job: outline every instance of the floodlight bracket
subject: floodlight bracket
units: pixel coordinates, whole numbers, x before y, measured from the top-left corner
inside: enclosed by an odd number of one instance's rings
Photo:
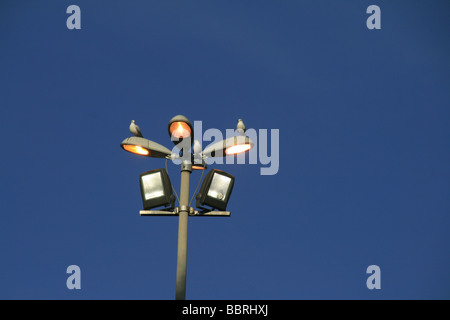
[[[194,211],[194,213],[189,215],[192,216],[210,216],[225,217],[229,217],[231,214],[231,212],[227,211],[205,211],[207,212],[201,211]]]
[[[174,210],[175,213],[178,214],[181,212],[188,212],[189,214],[194,213],[194,208],[187,206],[179,206],[181,207],[176,207]]]
[[[231,213],[232,212],[226,211],[194,211],[192,207],[191,209],[190,207],[189,216],[207,216],[226,217],[230,217]],[[177,207],[174,211],[151,210],[141,210],[140,213],[141,216],[179,216],[179,212]]]
[[[141,210],[140,213],[141,216],[178,216],[178,214],[173,211],[154,210],[153,210]]]

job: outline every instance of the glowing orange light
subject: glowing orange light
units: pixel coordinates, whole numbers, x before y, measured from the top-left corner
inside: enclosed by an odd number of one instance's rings
[[[132,145],[123,145],[123,147],[125,150],[130,152],[133,153],[141,155],[149,155],[149,150],[146,149],[140,146]]]
[[[205,166],[199,165],[192,165],[192,169],[195,170],[205,170],[206,168]]]
[[[247,151],[251,148],[251,145],[249,144],[240,144],[238,145],[234,145],[230,147],[228,147],[225,151],[226,154],[236,154]]]
[[[175,122],[170,125],[170,129],[169,130],[172,136],[179,139],[182,138],[186,138],[190,136],[191,134],[191,130],[187,123],[179,121],[180,122]]]

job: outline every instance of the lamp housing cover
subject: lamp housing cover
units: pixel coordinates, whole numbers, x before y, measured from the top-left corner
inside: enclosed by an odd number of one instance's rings
[[[174,144],[180,148],[189,148],[193,143],[193,138],[194,132],[193,127],[191,123],[188,118],[182,115],[177,115],[170,120],[168,125],[168,129],[169,135]]]

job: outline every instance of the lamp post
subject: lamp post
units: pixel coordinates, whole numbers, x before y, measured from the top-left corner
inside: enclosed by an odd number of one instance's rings
[[[184,301],[186,294],[187,255],[188,216],[230,216],[230,212],[225,211],[234,182],[234,176],[215,169],[209,173],[203,184],[197,197],[197,205],[202,211],[196,211],[190,207],[189,199],[190,191],[190,176],[193,169],[206,169],[205,158],[223,156],[247,151],[252,148],[253,144],[248,137],[231,138],[212,144],[199,154],[190,154],[189,149],[192,144],[193,130],[192,125],[186,117],[179,115],[171,119],[168,125],[169,133],[172,141],[178,146],[183,146],[182,153],[179,207],[174,208],[174,197],[171,190],[172,187],[167,172],[163,169],[154,170],[141,174],[140,179],[141,191],[144,209],[139,212],[143,216],[179,216],[178,234],[177,265],[175,299]],[[157,143],[144,138],[140,135],[127,138],[121,143],[121,147],[126,151],[143,156],[170,159],[179,158],[179,155],[174,154],[167,148]],[[193,158],[201,159],[201,164],[193,164]],[[150,210],[160,206],[165,206],[160,210]],[[204,205],[210,206],[211,210],[206,209]],[[217,173],[218,178],[212,182]],[[217,212],[215,209],[223,210]],[[227,177],[221,179],[221,176]]]
[[[181,168],[181,176],[179,217],[178,238],[177,261],[176,288],[176,300],[185,300],[186,284],[187,262],[187,241],[188,225],[189,201],[190,175],[192,171],[192,165],[186,161],[183,161]]]

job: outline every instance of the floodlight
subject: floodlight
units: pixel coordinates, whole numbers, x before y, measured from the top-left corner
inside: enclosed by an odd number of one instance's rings
[[[235,178],[230,174],[220,170],[214,169],[208,173],[203,182],[199,192],[196,197],[197,201],[197,207],[203,209],[205,205],[218,210],[225,211],[228,202],[233,188]]]
[[[167,208],[173,209],[174,207],[175,198],[172,192],[172,188],[170,180],[166,170],[164,169],[157,169],[155,170],[148,171],[140,175],[140,188],[142,197],[143,205],[144,210],[148,210],[157,207],[163,206]]]
[[[202,152],[203,156],[208,157],[224,157],[228,155],[232,155],[248,151],[254,146],[254,144],[249,137],[245,136],[234,136],[214,143],[206,147]]]
[[[132,153],[149,157],[164,158],[172,155],[171,151],[167,148],[157,143],[141,137],[137,137],[133,136],[126,139],[121,143],[121,147],[125,150]]]

